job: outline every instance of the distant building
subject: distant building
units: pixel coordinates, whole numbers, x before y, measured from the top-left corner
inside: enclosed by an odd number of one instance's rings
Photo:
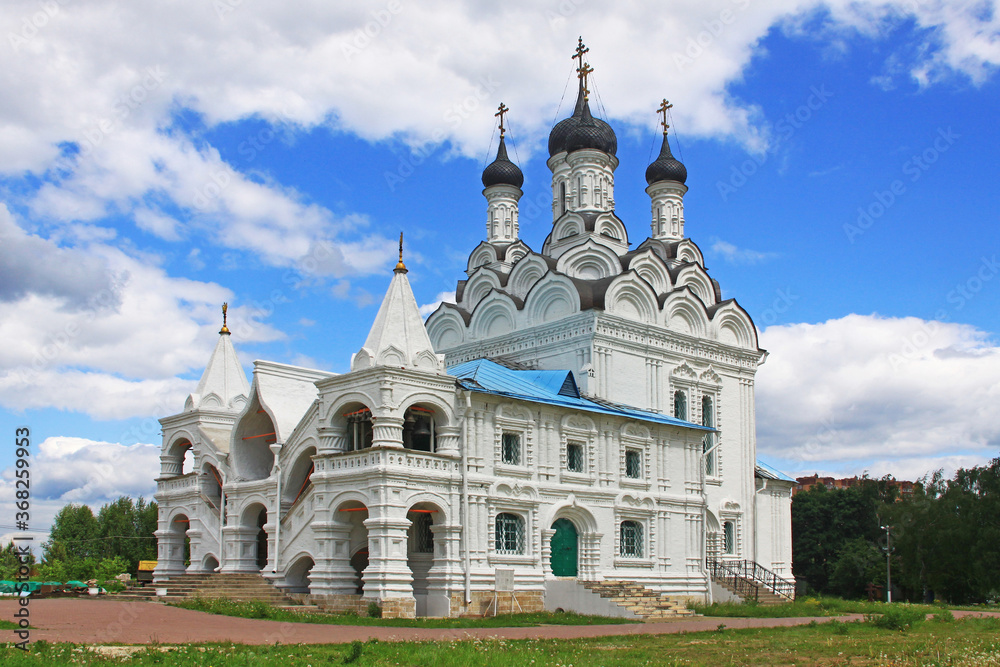
[[[865,479],[872,481],[879,481],[857,477],[845,478],[821,477],[816,474],[809,476],[796,478],[796,482],[792,491],[793,495],[799,492],[809,490],[820,484],[830,490],[850,488],[857,485]],[[909,496],[913,493],[914,482],[910,481],[892,479],[887,481],[890,487],[897,488],[901,498]]]

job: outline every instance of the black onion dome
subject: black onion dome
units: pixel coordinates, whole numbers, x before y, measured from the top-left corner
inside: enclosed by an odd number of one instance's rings
[[[565,151],[566,139],[578,125],[583,115],[583,109],[586,103],[586,98],[581,80],[578,92],[578,96],[574,111],[571,116],[560,121],[554,126],[550,133],[548,145],[550,157],[558,153]]]
[[[669,181],[675,181],[684,184],[687,177],[686,167],[672,155],[666,134],[664,134],[661,151],[657,159],[647,167],[645,177],[648,185],[658,182]]]
[[[567,136],[565,143],[565,150],[570,153],[582,149],[593,149],[614,155],[617,149],[617,138],[612,128],[605,122],[592,116],[587,102],[585,99],[581,117],[578,123]]]
[[[505,138],[501,136],[496,159],[483,170],[482,179],[484,187],[502,184],[511,185],[520,188],[524,181],[523,173],[518,166],[509,160],[505,144]]]

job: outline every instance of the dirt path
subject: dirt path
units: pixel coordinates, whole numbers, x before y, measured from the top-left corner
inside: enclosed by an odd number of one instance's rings
[[[656,623],[626,624],[595,626],[552,626],[517,628],[436,629],[324,625],[235,618],[182,609],[152,602],[133,602],[79,599],[45,599],[30,603],[31,641],[68,642],[87,644],[170,644],[204,642],[231,642],[245,644],[304,644],[339,643],[376,638],[382,641],[459,640],[476,638],[545,639],[641,634],[660,634],[714,630],[722,623],[728,628],[781,627],[828,621],[832,618],[801,618],[747,619],[707,617]],[[17,608],[16,600],[0,599],[0,619],[11,620]],[[999,616],[996,612],[954,612],[956,617],[972,614]],[[15,636],[13,631],[0,631],[0,641],[8,641]],[[838,617],[844,621],[861,619],[860,614]]]

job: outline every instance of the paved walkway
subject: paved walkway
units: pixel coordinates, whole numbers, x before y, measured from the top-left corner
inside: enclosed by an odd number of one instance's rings
[[[339,643],[376,638],[381,641],[461,640],[477,638],[546,639],[645,634],[662,634],[713,630],[723,623],[728,628],[781,627],[831,621],[830,617],[808,618],[746,619],[710,617],[688,618],[666,622],[591,626],[544,626],[540,627],[447,629],[342,626],[283,622],[229,617],[167,606],[160,603],[78,599],[42,599],[30,603],[31,641],[68,642],[84,644],[146,644],[156,642],[163,644],[207,642],[231,642],[245,644],[306,644]],[[17,600],[3,599],[0,603],[0,619],[11,620],[17,608]],[[972,614],[1000,616],[997,612],[954,612],[956,617]],[[14,636],[12,631],[0,631],[3,642]],[[860,614],[839,617],[841,621],[859,620]]]

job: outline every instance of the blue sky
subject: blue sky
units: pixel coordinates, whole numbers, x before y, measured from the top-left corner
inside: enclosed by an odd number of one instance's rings
[[[663,96],[672,101],[673,151],[687,165],[686,232],[704,250],[710,274],[754,317],[770,357],[758,373],[758,451],[791,474],[891,474],[911,480],[931,470],[984,463],[1000,451],[1000,429],[991,417],[1000,389],[997,165],[1000,43],[995,2],[688,2],[644,6],[580,0],[496,5],[382,2],[276,8],[233,2],[39,4],[28,0],[6,3],[0,16],[0,310],[0,433],[31,425],[36,443],[36,527],[43,531],[55,510],[69,501],[99,504],[122,493],[152,495],[159,445],[157,418],[179,411],[209,356],[220,324],[219,304],[229,301],[234,342],[247,369],[257,357],[342,372],[364,339],[395,262],[395,238],[405,230],[410,281],[421,305],[447,298],[486,229],[479,174],[496,149],[493,111],[502,100],[509,106],[511,156],[525,171],[520,237],[538,250],[551,224],[545,138],[554,121],[570,113],[575,82],[570,56],[580,33],[591,49],[596,106],[618,133],[617,210],[636,245],[648,235],[649,202],[642,174],[659,147],[655,109]],[[0,508],[12,497],[12,457],[0,462]]]

